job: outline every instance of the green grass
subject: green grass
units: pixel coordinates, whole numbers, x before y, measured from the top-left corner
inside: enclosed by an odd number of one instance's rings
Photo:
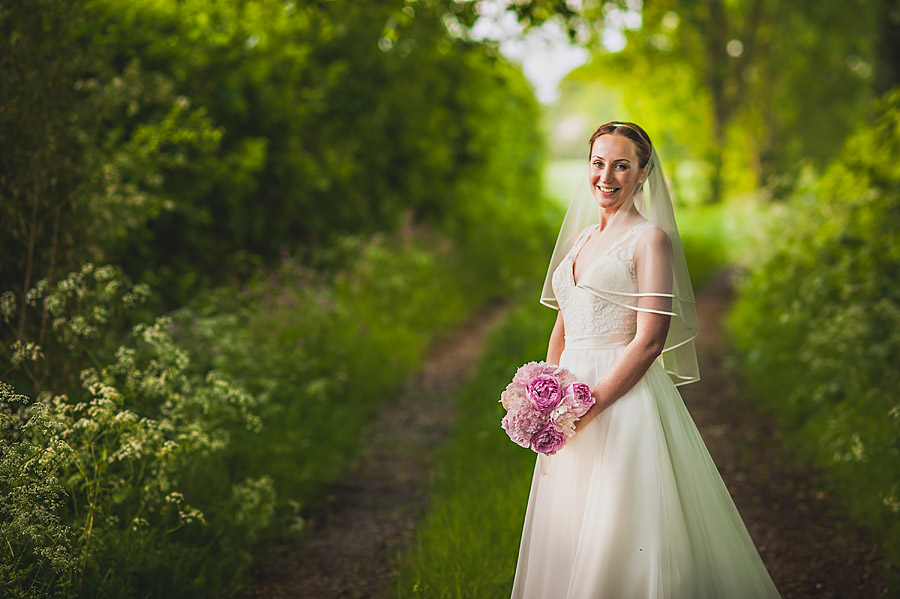
[[[422,597],[461,598],[508,596],[511,587],[535,454],[512,443],[499,426],[503,411],[498,402],[499,396],[519,365],[529,360],[545,358],[547,339],[556,313],[528,300],[509,314],[490,336],[477,371],[458,397],[456,428],[451,440],[441,451],[431,511],[419,526],[413,543],[402,557],[395,596],[402,598]]]

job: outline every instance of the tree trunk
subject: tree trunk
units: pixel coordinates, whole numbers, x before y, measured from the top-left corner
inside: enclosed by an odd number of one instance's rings
[[[876,85],[878,92],[884,92],[900,84],[900,0],[882,0],[881,6],[880,27],[879,37],[877,45]]]
[[[726,133],[731,114],[730,103],[726,95],[726,87],[729,66],[726,46],[728,35],[728,27],[727,16],[721,0],[707,0],[708,16],[705,29],[707,60],[707,83],[712,101],[713,119],[713,153],[711,157],[712,171],[709,190],[708,203],[715,204],[722,200],[723,190],[723,155]]]

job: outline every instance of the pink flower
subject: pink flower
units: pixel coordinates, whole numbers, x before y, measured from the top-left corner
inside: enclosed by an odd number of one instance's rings
[[[534,435],[545,425],[547,418],[533,407],[530,401],[524,399],[512,405],[507,413],[502,419],[501,426],[515,443],[523,447],[528,448]]]
[[[547,455],[553,455],[561,449],[565,444],[567,440],[567,436],[552,423],[548,423],[534,435],[531,441],[531,448],[533,451]]]
[[[557,365],[540,362],[529,362],[518,368],[512,380],[501,394],[500,402],[507,412],[500,424],[511,439],[519,445],[547,455],[552,455],[559,451],[575,433],[575,422],[595,403],[589,386],[578,382],[576,376],[570,371]]]
[[[540,375],[554,375],[559,370],[558,366],[552,365],[545,362],[536,362],[532,361],[519,367],[513,378],[513,383],[525,386],[535,378]]]
[[[507,411],[511,408],[511,406],[520,401],[526,398],[524,385],[514,383],[510,383],[502,393],[500,402]]]
[[[574,382],[565,386],[563,390],[564,403],[570,406],[578,419],[585,414],[592,405],[596,402],[591,393],[591,389],[588,385],[578,382]]]
[[[577,377],[572,372],[565,368],[559,367],[557,375],[560,381],[561,387],[564,387],[577,381]]]
[[[536,409],[545,414],[548,414],[559,405],[563,398],[563,391],[556,376],[548,374],[540,374],[532,379],[526,386],[526,394]]]

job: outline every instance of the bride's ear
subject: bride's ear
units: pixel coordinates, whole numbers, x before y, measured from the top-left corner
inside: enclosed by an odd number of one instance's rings
[[[641,170],[638,181],[637,190],[643,190],[643,185],[649,177],[650,169],[650,163],[646,164]]]
[[[640,185],[644,185],[642,184],[645,183],[649,176],[651,168],[651,164],[648,160],[648,163],[642,168],[640,178]]]

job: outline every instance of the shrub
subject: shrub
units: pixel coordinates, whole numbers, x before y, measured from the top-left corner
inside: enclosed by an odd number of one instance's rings
[[[245,434],[237,445],[234,460],[238,472],[268,471],[274,479],[282,507],[313,502],[327,483],[339,478],[361,449],[375,411],[403,386],[409,376],[418,368],[435,335],[458,323],[488,297],[489,286],[468,281],[468,268],[446,243],[443,249],[426,249],[436,239],[433,233],[428,236],[345,238],[326,260],[338,271],[327,275],[304,266],[293,258],[285,258],[276,270],[255,279],[241,291],[223,289],[211,299],[174,314],[179,340],[204,358],[203,366],[229,373],[259,399],[265,439]]]
[[[896,390],[900,383],[900,292],[894,279],[900,270],[900,171],[895,160],[900,150],[900,90],[889,93],[879,102],[877,119],[850,138],[842,155],[819,179],[811,182],[771,224],[764,245],[758,248],[759,257],[740,287],[740,298],[730,320],[750,384],[782,421],[792,437],[834,476],[839,491],[862,520],[884,532],[894,558],[900,558],[900,416]]]
[[[47,595],[109,597],[220,594],[233,587],[249,560],[249,545],[270,523],[274,498],[271,479],[264,475],[232,480],[225,460],[234,431],[259,431],[256,400],[217,371],[192,369],[190,355],[172,342],[169,318],[134,326],[123,342],[103,336],[115,328],[114,313],[146,296],[146,289],[125,284],[113,269],[88,266],[56,284],[43,280],[27,295],[30,309],[38,312],[35,321],[46,320],[45,343],[55,357],[64,353],[69,359],[59,362],[62,373],[50,373],[35,386],[41,390],[32,404],[3,384],[1,486],[4,492],[3,527],[10,533],[0,553],[0,569],[10,575],[10,593],[23,595],[40,590]],[[47,358],[35,341],[19,340],[6,357],[18,372],[28,368],[35,375]],[[8,325],[15,315],[8,291],[3,297],[4,319]]]
[[[538,210],[543,143],[534,126],[540,110],[522,74],[483,45],[467,43],[448,34],[445,24],[454,14],[443,2],[406,6],[393,0],[287,3],[280,0],[227,1],[91,0],[78,40],[97,56],[90,80],[104,89],[116,80],[135,91],[124,106],[114,105],[100,134],[122,183],[158,202],[129,235],[119,235],[105,250],[133,279],[148,282],[174,307],[186,303],[199,287],[246,279],[261,265],[276,260],[282,248],[307,255],[345,235],[393,231],[409,217],[458,237],[488,221],[501,228],[510,209]]]
[[[0,358],[10,365],[0,376],[30,390],[33,403],[3,383],[0,411],[0,492],[3,498],[0,526],[9,542],[0,550],[0,571],[10,582],[10,594],[71,597],[177,597],[228,596],[241,586],[257,538],[297,528],[301,506],[315,502],[327,484],[341,476],[365,444],[375,411],[395,394],[418,367],[433,338],[494,295],[508,296],[515,277],[486,281],[474,276],[468,262],[475,250],[461,252],[433,232],[408,230],[404,235],[347,238],[318,256],[319,271],[286,256],[278,268],[252,279],[243,289],[223,288],[170,315],[141,322],[140,305],[151,293],[146,285],[129,285],[115,268],[88,265],[55,283],[44,280],[26,294],[29,322],[46,324],[34,334],[0,348]],[[12,332],[19,317],[13,292],[0,295],[1,322]],[[527,244],[505,248],[523,254]]]

